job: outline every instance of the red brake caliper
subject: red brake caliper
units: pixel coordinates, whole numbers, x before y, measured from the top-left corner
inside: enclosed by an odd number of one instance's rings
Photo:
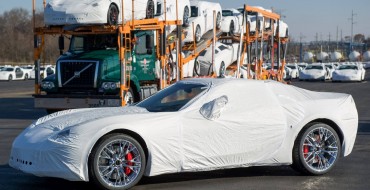
[[[131,153],[129,153],[125,156],[126,162],[127,160],[127,165],[130,166],[131,166],[134,164],[130,161],[132,161],[133,157]],[[132,172],[130,168],[128,167],[126,167],[125,170],[125,174],[128,175]]]
[[[306,158],[308,155],[307,153],[309,152],[309,147],[306,145],[304,145],[303,148],[304,157]]]

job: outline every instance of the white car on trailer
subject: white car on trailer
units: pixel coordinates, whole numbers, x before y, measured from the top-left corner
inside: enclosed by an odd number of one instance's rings
[[[191,16],[189,22],[189,27],[186,28],[186,32],[187,34],[185,40],[184,38],[184,42],[193,42],[195,39],[195,42],[200,42],[203,35],[214,28],[214,24],[213,26],[214,20],[213,14],[214,10],[216,14],[216,24],[215,28],[217,29],[221,29],[222,15],[222,11],[221,7],[219,3],[208,2],[204,1],[196,1],[192,0],[190,1],[191,7]],[[194,25],[194,29],[193,31],[193,27]],[[195,36],[193,34],[194,32]]]
[[[241,29],[243,22],[243,14],[238,11],[239,10],[233,9],[223,9],[222,12],[222,24],[221,28],[222,32],[227,33],[230,35],[239,34],[241,33]]]
[[[122,22],[122,0],[77,0],[52,0],[46,4],[44,12],[44,20],[46,25],[59,25],[82,24],[105,24],[116,25]],[[176,20],[176,0],[166,0],[166,10],[164,7],[164,0],[134,0],[134,19],[138,20],[157,17],[161,20],[164,20],[163,12],[167,11],[167,20]],[[189,0],[178,0],[178,19],[182,21],[185,26],[187,26],[190,14],[190,4]],[[132,19],[132,0],[123,0],[124,4],[124,20],[128,21]]]
[[[195,62],[195,70],[197,75],[198,73],[198,76],[210,76],[210,75],[214,74],[218,77],[225,77],[226,72],[226,68],[236,61],[237,61],[237,57],[238,49],[239,44],[228,45],[218,42],[216,42],[214,56],[214,64],[212,64],[212,45],[208,48],[202,52],[200,54],[197,58]]]

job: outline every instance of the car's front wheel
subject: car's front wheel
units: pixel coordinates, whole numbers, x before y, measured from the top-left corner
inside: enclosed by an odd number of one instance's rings
[[[219,73],[219,77],[222,78],[224,78],[226,73],[226,67],[224,62],[221,62]]]
[[[25,74],[24,80],[28,80],[28,74]]]
[[[201,29],[199,25],[196,26],[195,35],[195,40],[197,43],[200,42],[201,38]]]
[[[8,79],[9,82],[13,80],[13,76],[11,74],[10,76],[9,74]]]
[[[338,159],[341,154],[341,145],[339,137],[337,133],[333,128],[326,124],[322,123],[311,123],[302,130],[295,141],[293,152],[293,163],[292,167],[296,170],[302,173],[310,175],[321,175],[326,173],[330,171],[336,163]]]
[[[185,27],[189,26],[189,23],[190,11],[188,6],[187,5],[184,9],[183,20],[183,26]]]
[[[139,142],[130,136],[116,133],[104,136],[93,149],[89,157],[89,170],[92,183],[93,182],[103,189],[115,189],[119,190],[124,189],[129,189],[138,183],[143,176],[146,164],[146,159],[144,151]]]

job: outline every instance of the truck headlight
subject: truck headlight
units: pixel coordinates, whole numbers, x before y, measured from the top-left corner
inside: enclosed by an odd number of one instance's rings
[[[45,81],[41,83],[41,87],[44,89],[51,89],[55,87],[54,83],[49,81]]]
[[[120,84],[119,86],[119,83],[115,82],[105,82],[102,84],[102,88],[105,90],[114,90],[118,88],[119,88]]]

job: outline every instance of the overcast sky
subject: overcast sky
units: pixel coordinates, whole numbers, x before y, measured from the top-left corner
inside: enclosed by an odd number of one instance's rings
[[[299,0],[210,0],[208,1],[220,2],[223,8],[234,8],[242,6],[245,3],[252,6],[257,5],[268,9],[273,8],[284,16],[283,20],[289,25],[290,33],[292,37],[298,40],[301,33],[304,36],[303,41],[309,41],[314,40],[317,32],[319,40],[329,40],[329,33],[331,33],[331,40],[336,40],[337,36],[337,26],[339,29],[338,35],[340,39],[342,30],[343,37],[351,34],[351,23],[350,18],[353,10],[356,15],[353,20],[357,23],[354,26],[354,34],[361,33],[365,35],[365,37],[370,37],[370,0]],[[31,11],[32,7],[32,0],[0,0],[0,14],[13,8],[20,7],[27,9]],[[37,0],[38,7],[42,7],[42,0]]]

